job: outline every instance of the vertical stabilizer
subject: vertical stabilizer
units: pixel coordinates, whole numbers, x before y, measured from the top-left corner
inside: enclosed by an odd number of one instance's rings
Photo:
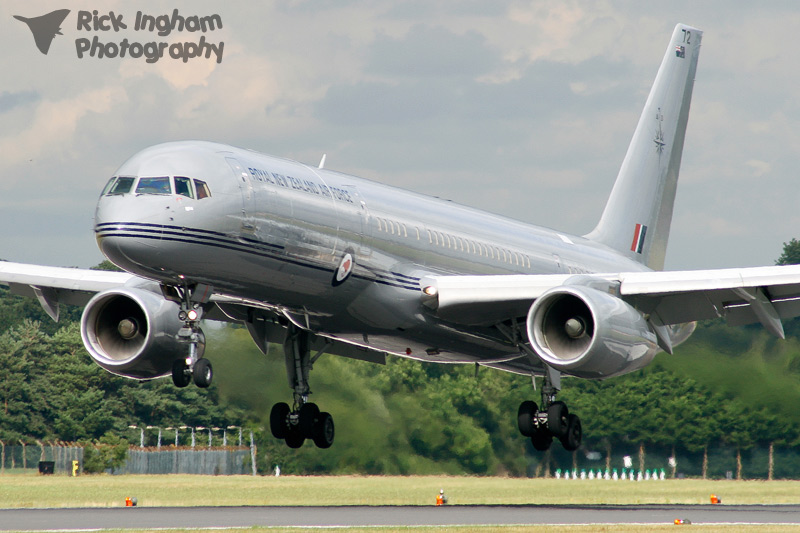
[[[606,245],[656,270],[663,269],[673,209],[694,80],[702,35],[702,31],[679,23],[675,28],[604,211],[596,228],[585,237]]]

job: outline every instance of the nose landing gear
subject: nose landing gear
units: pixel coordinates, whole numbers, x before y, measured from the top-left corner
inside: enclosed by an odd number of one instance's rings
[[[180,298],[181,307],[178,315],[183,324],[177,335],[179,340],[189,345],[189,355],[184,359],[178,359],[173,362],[172,371],[172,379],[175,386],[181,388],[188,386],[193,381],[198,388],[208,388],[211,384],[213,377],[212,365],[208,359],[203,358],[205,347],[205,336],[199,325],[203,312],[202,302],[194,300],[193,295],[197,293],[197,287],[191,288],[185,287],[176,291]],[[210,288],[203,287],[203,295],[210,294]]]

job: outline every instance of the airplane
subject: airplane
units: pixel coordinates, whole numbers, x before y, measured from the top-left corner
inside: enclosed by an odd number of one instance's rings
[[[14,14],[14,18],[27,24],[33,35],[37,48],[46,56],[52,43],[56,35],[63,35],[60,27],[66,17],[70,13],[70,9],[60,9],[41,16],[29,18]]]
[[[540,403],[528,399],[517,408],[517,427],[537,450],[546,450],[558,439],[567,451],[579,448],[583,434],[580,418],[557,398],[564,376],[603,380],[645,367],[659,351],[670,352],[692,334],[697,320],[724,317],[732,324],[760,323],[770,332],[783,338],[782,319],[800,315],[800,265],[689,271],[663,271],[702,31],[679,23],[673,32],[610,196],[596,228],[584,236],[575,236],[326,169],[323,159],[317,167],[216,143],[196,141],[170,142],[143,149],[122,164],[104,188],[96,206],[94,231],[101,252],[125,272],[105,272],[0,262],[0,280],[16,293],[36,298],[54,320],[61,304],[85,305],[81,321],[81,338],[94,361],[110,373],[141,380],[170,376],[176,386],[209,387],[213,376],[200,323],[203,319],[244,324],[259,350],[266,354],[270,343],[282,344],[293,402],[275,404],[270,413],[270,432],[294,449],[311,440],[321,449],[333,445],[334,418],[309,400],[312,364],[324,353],[384,364],[387,355],[440,363],[468,363],[530,376],[535,387],[539,379]]]

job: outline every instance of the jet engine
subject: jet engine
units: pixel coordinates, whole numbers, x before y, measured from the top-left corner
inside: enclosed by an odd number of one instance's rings
[[[647,365],[658,351],[656,336],[641,313],[622,300],[608,293],[589,287],[577,285],[566,285],[551,289],[538,298],[530,308],[527,319],[527,331],[530,342],[537,355],[548,365],[567,374],[592,379],[605,378],[627,373]]]
[[[150,379],[170,374],[174,360],[185,358],[189,351],[187,343],[179,341],[177,335],[183,324],[178,317],[180,309],[177,303],[165,299],[161,294],[138,288],[114,288],[98,293],[88,303],[83,313],[81,323],[81,333],[84,345],[95,362],[107,371],[122,376],[137,379]],[[202,357],[205,341],[201,332],[198,347],[198,357]]]

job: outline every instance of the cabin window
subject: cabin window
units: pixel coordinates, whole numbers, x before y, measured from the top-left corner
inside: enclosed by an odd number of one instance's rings
[[[177,177],[177,175],[174,179],[175,194],[178,195],[184,196],[189,198],[193,198],[192,188],[190,179],[185,177]]]
[[[136,188],[136,194],[155,194],[160,195],[167,194],[171,194],[170,178],[166,177],[149,177],[145,178],[140,178]]]
[[[194,181],[195,185],[195,188],[197,192],[197,199],[203,199],[211,196],[211,194],[207,184],[203,181],[195,179]]]
[[[135,178],[131,177],[119,177],[113,185],[109,189],[106,194],[109,195],[119,195],[129,193],[132,189]]]

